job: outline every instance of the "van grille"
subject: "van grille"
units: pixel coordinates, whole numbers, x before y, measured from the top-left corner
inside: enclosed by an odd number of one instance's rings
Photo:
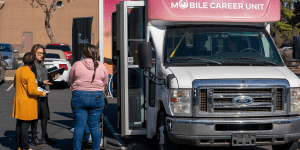
[[[202,112],[206,112],[207,110],[207,89],[201,89],[200,92],[200,111]]]
[[[232,103],[232,98],[215,98],[214,101],[214,103]],[[272,99],[270,98],[254,98],[254,103],[261,103],[268,102],[272,102]]]
[[[283,89],[276,89],[276,111],[282,111],[283,109],[282,105],[283,105],[282,101],[283,103]]]
[[[257,108],[233,108],[229,109],[223,108],[215,108],[214,111],[216,113],[240,113],[255,112],[271,112],[271,108],[270,107],[268,108],[259,107]]]
[[[273,88],[257,89],[217,89],[219,88],[211,89],[207,88],[199,90],[199,110],[201,114],[201,112],[222,113],[237,113],[258,112],[256,113],[262,112],[283,111],[284,92],[284,88],[277,88],[271,89]],[[236,105],[233,101],[234,98],[239,96],[248,96],[253,98],[253,103],[244,105]],[[276,96],[274,95],[276,90]],[[276,107],[273,105],[276,104]]]
[[[246,93],[271,93],[271,89],[214,89],[214,93],[217,93],[215,94],[220,93],[241,93],[239,94]]]

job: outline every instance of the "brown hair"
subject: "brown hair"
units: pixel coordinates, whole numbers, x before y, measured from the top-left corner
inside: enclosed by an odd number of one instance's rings
[[[25,53],[25,55],[23,57],[23,61],[24,65],[32,66],[33,65],[36,58],[36,55],[35,54],[31,52],[29,52]]]
[[[32,47],[31,52],[35,54],[36,54],[37,50],[41,48],[43,49],[44,54],[47,54],[46,53],[44,46],[43,46],[39,44],[36,44]],[[42,61],[38,62],[40,61],[36,61],[43,66],[44,67],[45,67],[44,63],[45,55],[44,55],[42,59]]]
[[[87,45],[83,48],[83,52],[84,56],[88,57],[86,58],[91,58],[93,60],[94,64],[94,72],[92,82],[94,81],[96,69],[99,65],[97,60],[99,56],[98,50],[97,50],[96,46],[92,45]]]

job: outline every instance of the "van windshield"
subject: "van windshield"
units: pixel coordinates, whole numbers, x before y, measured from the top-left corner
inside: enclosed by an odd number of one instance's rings
[[[6,44],[4,45],[5,44],[0,44],[0,52],[12,52],[12,50],[11,46]]]
[[[196,27],[168,28],[166,32],[164,51],[164,61],[165,65],[252,65],[257,65],[261,66],[265,65],[280,66],[284,65],[274,44],[266,30],[262,28],[253,28],[231,27],[222,27],[218,26],[216,27]]]

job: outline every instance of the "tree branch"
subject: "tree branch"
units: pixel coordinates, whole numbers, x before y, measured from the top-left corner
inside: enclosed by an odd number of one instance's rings
[[[57,2],[56,1],[58,0],[53,0],[53,1],[49,9],[49,14],[51,14],[50,17],[51,19],[56,13],[56,6]]]
[[[43,2],[39,0],[35,0],[43,9],[46,14],[48,12],[47,5],[40,2]],[[33,5],[34,1],[34,0],[31,1],[33,2],[29,5]]]
[[[54,10],[53,14],[51,14],[50,18],[51,18],[56,14],[56,10]]]
[[[5,4],[5,3],[0,7],[1,10],[4,6]]]

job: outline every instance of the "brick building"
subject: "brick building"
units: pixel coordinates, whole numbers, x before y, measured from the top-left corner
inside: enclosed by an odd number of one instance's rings
[[[30,5],[31,0],[5,0],[5,5],[0,11],[0,42],[5,43],[11,43],[15,49],[19,50],[19,54],[29,52],[31,48],[34,44],[40,44],[45,45],[51,42],[46,31],[45,26],[45,17],[46,15],[41,7],[34,1],[34,7]],[[53,33],[56,39],[56,43],[68,43],[72,48],[72,26],[73,18],[86,17],[93,17],[91,43],[96,45],[99,39],[99,13],[98,8],[99,4],[99,0],[71,0],[67,4],[67,0],[63,0],[63,7],[56,10],[55,16],[50,19],[50,25]],[[50,7],[52,0],[45,0],[48,7]]]

